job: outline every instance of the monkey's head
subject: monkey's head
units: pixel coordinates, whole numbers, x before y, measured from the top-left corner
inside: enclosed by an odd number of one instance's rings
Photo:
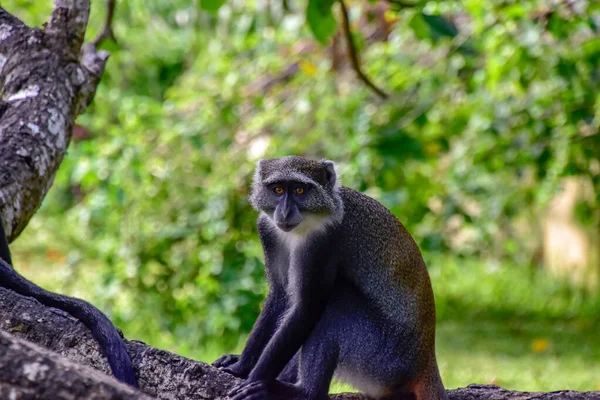
[[[334,162],[325,160],[316,161],[294,156],[260,160],[256,168],[250,201],[254,208],[265,213],[279,229],[285,232],[295,231],[301,233],[306,233],[328,223],[341,220],[343,209],[338,186]]]

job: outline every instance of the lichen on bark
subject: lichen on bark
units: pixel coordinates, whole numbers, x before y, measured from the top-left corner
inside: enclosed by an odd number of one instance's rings
[[[75,117],[83,111],[91,101],[109,53],[87,46],[81,47],[89,12],[89,1],[56,1],[56,6],[46,29],[30,28],[0,7],[0,214],[9,240],[14,240],[22,231],[41,203],[49,188],[68,148]]]

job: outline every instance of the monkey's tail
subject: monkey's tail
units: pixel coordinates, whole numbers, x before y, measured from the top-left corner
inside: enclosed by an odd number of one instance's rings
[[[99,344],[102,352],[106,358],[116,379],[137,388],[138,387],[134,370],[131,360],[126,350],[122,339],[117,329],[103,313],[86,301],[50,292],[30,282],[21,276],[4,260],[0,259],[0,286],[11,290],[21,295],[34,298],[44,305],[65,311],[80,321],[90,330],[93,337]],[[0,237],[0,243],[7,239]]]

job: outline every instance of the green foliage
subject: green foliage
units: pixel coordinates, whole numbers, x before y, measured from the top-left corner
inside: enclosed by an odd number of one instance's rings
[[[456,37],[459,33],[459,31],[455,24],[447,19],[440,15],[432,15],[425,13],[421,13],[420,15],[424,22],[428,25],[429,29],[429,35],[432,39],[436,39],[444,37],[448,37],[452,38]]]
[[[225,0],[200,0],[200,6],[203,10],[210,11],[216,11],[227,1]]]
[[[308,0],[308,3],[306,11],[306,18],[310,28],[316,39],[322,44],[326,44],[336,30],[336,21],[332,11],[332,6],[335,0]]]
[[[579,312],[583,324],[590,322],[584,302],[572,303],[579,296],[540,280],[524,280],[541,244],[536,224],[564,176],[579,175],[591,180],[594,198],[577,206],[576,214],[592,232],[600,225],[599,104],[599,4],[585,1],[581,12],[563,5],[548,12],[543,1],[509,2],[472,0],[421,2],[414,7],[386,12],[387,19],[396,21],[387,42],[378,42],[360,50],[364,71],[393,95],[384,103],[358,81],[350,70],[333,73],[327,50],[315,44],[314,37],[325,44],[337,28],[330,1],[308,1],[288,7],[265,8],[256,2],[118,1],[114,29],[120,45],[106,44],[112,54],[92,107],[77,121],[91,133],[91,139],[73,143],[44,204],[17,245],[19,258],[33,251],[63,267],[64,291],[81,280],[87,285],[77,293],[108,311],[128,335],[194,356],[204,347],[234,347],[251,327],[266,289],[262,269],[262,251],[255,232],[256,214],[246,201],[252,172],[257,158],[294,154],[328,158],[339,162],[343,183],[379,199],[402,220],[432,261],[442,333],[451,336],[439,349],[451,355],[443,365],[451,386],[488,379],[477,373],[486,357],[505,354],[513,344],[520,352],[545,330],[552,330],[556,312],[566,333]],[[48,2],[12,0],[2,3],[30,23],[41,24]],[[492,274],[485,283],[477,263],[448,266],[447,253],[455,260],[464,257],[520,265]],[[567,365],[570,370],[583,355],[558,331],[559,356],[574,352]],[[349,2],[352,26],[361,36],[359,19],[366,3]],[[265,85],[296,62],[300,70],[282,84]],[[103,14],[95,2],[89,37],[99,29]],[[534,356],[524,364],[543,372],[547,359]],[[524,388],[542,389],[555,387],[542,377]],[[470,353],[470,367],[449,368]],[[466,326],[479,319],[485,322],[466,336]],[[524,370],[499,361],[496,370]],[[507,336],[489,349],[496,330]],[[589,344],[588,330],[571,330]],[[580,388],[593,389],[584,372]],[[507,328],[500,325],[506,318],[514,322]]]

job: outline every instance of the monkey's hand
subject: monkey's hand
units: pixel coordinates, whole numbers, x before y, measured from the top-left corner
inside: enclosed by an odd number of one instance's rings
[[[275,380],[259,380],[257,381],[247,381],[232,389],[228,394],[229,400],[263,400],[267,399],[272,400],[304,400],[309,399],[307,395],[294,385]]]
[[[251,366],[248,366],[243,363],[241,357],[238,355],[230,354],[232,355],[225,355],[216,360],[212,365],[218,368],[221,368],[221,370],[239,378],[246,379],[251,371]]]
[[[268,399],[268,386],[266,381],[247,381],[231,390],[228,394],[229,400],[261,400]]]

